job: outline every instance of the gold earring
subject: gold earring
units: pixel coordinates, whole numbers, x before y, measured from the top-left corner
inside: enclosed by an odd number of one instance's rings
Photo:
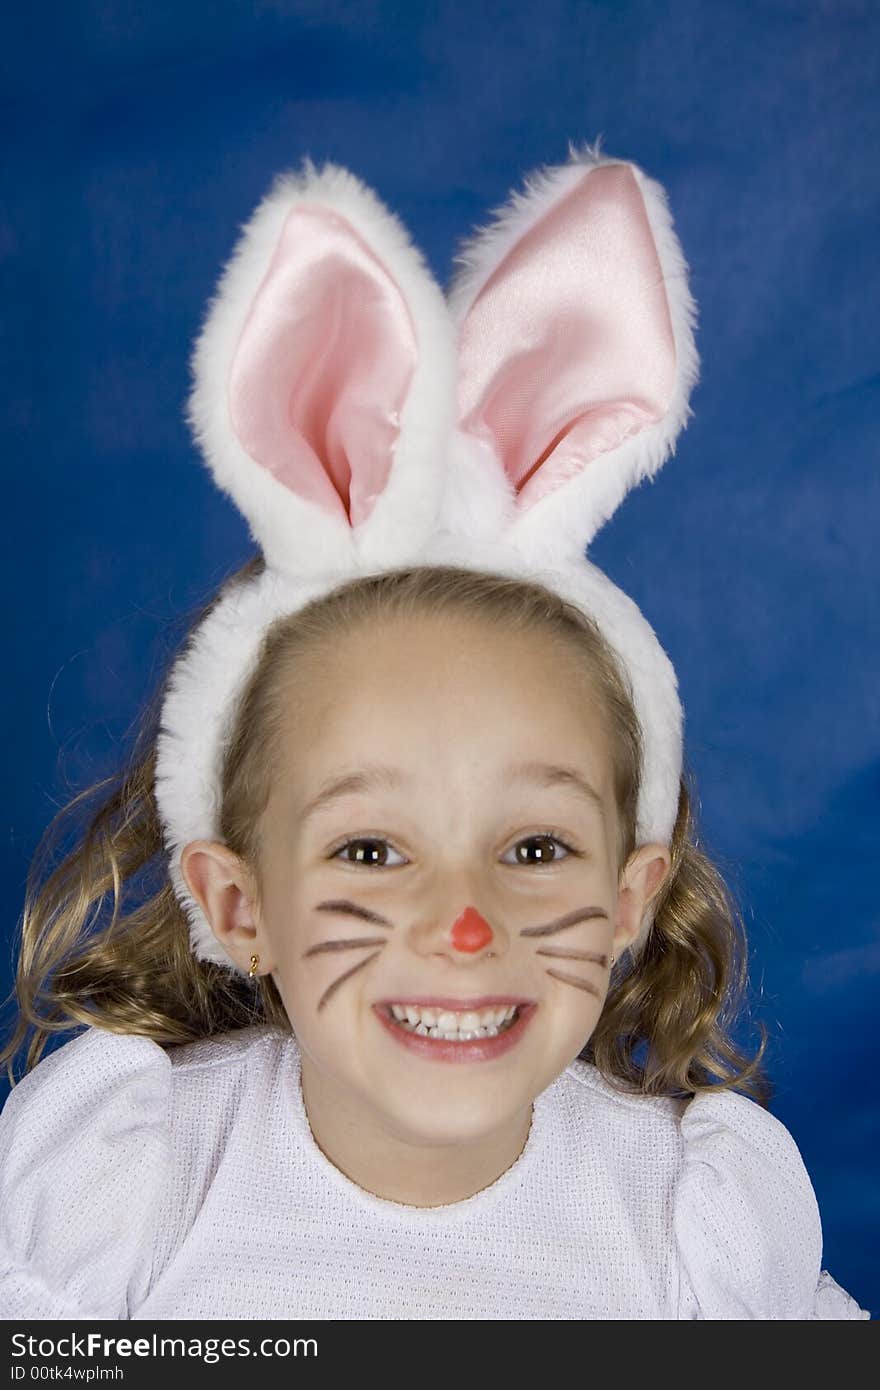
[[[248,973],[248,978],[253,980],[256,974],[257,968],[259,961],[259,956],[255,954],[250,957],[250,965],[251,967]]]
[[[611,954],[610,961],[610,962],[612,966],[615,962],[615,956]]]

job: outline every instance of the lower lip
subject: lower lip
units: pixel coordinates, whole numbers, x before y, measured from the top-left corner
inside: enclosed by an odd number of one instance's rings
[[[517,1045],[523,1035],[536,1008],[536,1004],[520,1005],[518,1016],[512,1026],[494,1038],[474,1039],[462,1042],[453,1042],[443,1039],[434,1039],[407,1031],[394,1023],[380,1006],[373,1006],[377,1017],[397,1043],[420,1056],[438,1061],[455,1063],[486,1061],[499,1057]]]

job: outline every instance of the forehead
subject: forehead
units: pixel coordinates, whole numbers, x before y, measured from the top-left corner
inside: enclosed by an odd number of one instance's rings
[[[284,744],[278,755],[310,764],[346,761],[366,748],[415,747],[420,741],[438,751],[444,744],[453,750],[463,741],[503,752],[507,744],[516,744],[521,754],[560,755],[577,743],[588,751],[595,778],[604,778],[607,747],[605,720],[583,656],[557,634],[513,627],[475,616],[444,615],[393,617],[309,646],[292,670],[280,723]]]

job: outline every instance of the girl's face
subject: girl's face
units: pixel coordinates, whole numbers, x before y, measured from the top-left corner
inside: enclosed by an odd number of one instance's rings
[[[482,622],[446,617],[403,622],[347,638],[299,670],[271,796],[260,823],[262,896],[259,913],[244,906],[221,939],[246,967],[251,952],[259,952],[261,972],[271,970],[302,1052],[304,1089],[334,1097],[353,1125],[423,1147],[476,1142],[509,1126],[582,1050],[601,1015],[611,962],[637,935],[644,907],[669,863],[663,846],[642,847],[619,884],[615,852],[618,827],[604,730],[589,687],[554,641],[536,635],[504,632]]]

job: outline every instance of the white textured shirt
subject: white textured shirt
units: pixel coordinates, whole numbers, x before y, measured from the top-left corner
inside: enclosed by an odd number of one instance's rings
[[[576,1060],[535,1100],[530,1134],[518,1159],[493,1183],[465,1200],[422,1209],[377,1197],[351,1181],[315,1143],[303,1104],[297,1043],[284,1029],[260,1025],[168,1050],[148,1039],[89,1028],[47,1056],[14,1087],[0,1115],[0,1316],[10,1319],[862,1319],[871,1317],[821,1268],[822,1232],[814,1191],[794,1139],[779,1120],[748,1097],[728,1091],[685,1100],[621,1095],[588,1063]]]

